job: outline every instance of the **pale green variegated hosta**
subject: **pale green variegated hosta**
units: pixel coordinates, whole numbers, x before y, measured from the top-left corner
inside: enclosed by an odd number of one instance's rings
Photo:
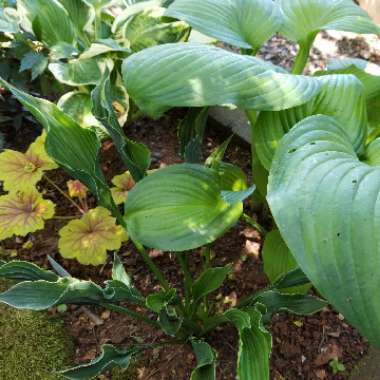
[[[201,107],[211,105],[233,105],[245,109],[270,110],[281,110],[305,103],[318,93],[320,89],[320,83],[318,79],[292,75],[282,69],[255,57],[245,56],[229,52],[220,48],[194,43],[175,43],[162,45],[148,49],[133,55],[124,61],[122,70],[125,84],[130,95],[141,109],[154,116],[158,116],[172,107]]]
[[[380,347],[380,300],[377,293],[380,283],[380,272],[379,231],[380,209],[379,198],[380,190],[379,143],[376,139],[367,150],[362,159],[359,158],[351,139],[344,127],[328,116],[312,116],[302,121],[283,138],[275,155],[270,172],[268,191],[268,202],[280,231],[296,260],[313,284],[329,302],[335,306],[375,347]]]

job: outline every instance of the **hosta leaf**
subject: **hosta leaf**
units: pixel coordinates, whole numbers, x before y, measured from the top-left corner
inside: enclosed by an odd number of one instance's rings
[[[57,106],[64,112],[68,115],[72,117],[81,127],[88,128],[93,128],[100,139],[101,139],[109,135],[108,134],[105,128],[95,117],[92,112],[92,103],[90,94],[77,91],[73,91],[63,95],[58,101]]]
[[[95,18],[95,9],[84,0],[58,0],[64,7],[68,13],[78,37],[84,37],[86,43],[88,38],[89,37],[84,36],[84,31],[88,30]]]
[[[21,61],[20,70],[20,72],[27,70],[31,70],[32,76],[31,74],[31,79],[33,80],[43,73],[47,67],[48,65],[48,58],[41,54],[34,52],[29,52],[31,53],[26,54]]]
[[[275,283],[280,278],[281,278],[291,270],[295,270],[298,266],[293,256],[283,240],[279,230],[274,230],[266,235],[263,248],[262,254],[264,265],[264,271],[271,283]],[[283,289],[287,292],[296,293],[302,293],[306,292],[310,289],[310,285],[306,285],[306,286],[289,289]]]
[[[125,30],[123,32],[123,38],[129,41],[132,50],[135,52],[142,50],[146,48],[161,44],[181,41],[188,34],[189,30],[188,25],[180,21],[174,22],[162,22],[160,18],[151,16],[148,14],[142,13],[133,16],[125,26]]]
[[[118,42],[110,38],[108,39],[101,39],[96,42],[92,43],[88,50],[87,50],[80,55],[80,59],[89,59],[101,55],[112,52],[124,53],[124,56],[131,51],[127,48],[120,46]]]
[[[195,302],[199,301],[201,298],[206,296],[221,287],[227,276],[231,272],[231,268],[229,265],[224,267],[219,267],[211,268],[202,273],[200,277],[194,282],[192,289],[192,294]]]
[[[266,290],[254,296],[254,301],[266,306],[267,310],[267,315],[271,316],[272,314],[280,312],[288,312],[299,315],[311,315],[323,309],[327,304],[327,302],[313,296],[300,294],[284,294],[274,290]]]
[[[157,171],[146,177],[131,190],[125,205],[125,218],[131,238],[147,246],[164,250],[183,251],[199,247],[215,240],[236,223],[242,213],[243,207],[242,202],[231,205],[224,201],[221,195],[220,179],[217,172],[200,165],[186,164],[168,166]]]
[[[6,291],[0,294],[0,302],[7,304],[18,309],[41,310],[45,310],[61,304],[98,304],[117,303],[127,301],[139,305],[144,305],[145,300],[134,287],[128,286],[119,281],[107,281],[104,289],[90,281],[82,281],[69,277],[65,278],[23,281],[15,285]]]
[[[269,380],[269,362],[272,346],[272,339],[270,334],[263,325],[261,313],[255,308],[251,307],[247,307],[242,310],[236,309],[229,310],[224,314],[229,321],[234,324],[239,334],[239,349],[237,363],[238,380]]]
[[[258,48],[280,29],[282,18],[277,2],[262,0],[229,0],[225,1],[213,0],[177,0],[168,8],[167,15],[188,22],[192,27],[206,35],[216,38],[224,42],[243,48]]]
[[[318,71],[315,75],[347,74],[351,74],[356,76],[362,83],[364,87],[365,96],[368,101],[380,95],[380,66],[362,59],[354,58],[347,58],[343,59],[333,59],[328,62],[327,70],[323,71]]]
[[[112,200],[112,196],[101,169],[99,158],[100,143],[94,132],[88,129],[84,129],[55,105],[47,100],[36,98],[20,90],[9,84],[0,78],[0,83],[12,93],[33,115],[42,125],[45,129],[47,133],[46,142],[46,149],[50,157],[51,157],[71,175],[85,184],[97,198],[101,205],[112,210],[117,214],[117,210]]]
[[[190,380],[214,380],[216,376],[216,364],[217,354],[207,342],[195,339],[194,338],[191,342],[197,361],[197,366],[192,372]]]
[[[154,116],[159,115],[172,107],[202,107],[210,105],[220,105],[231,104],[245,109],[276,110],[284,109],[305,103],[313,97],[319,90],[320,86],[319,81],[314,78],[286,74],[284,70],[271,64],[254,57],[232,53],[220,48],[194,43],[167,44],[147,49],[133,55],[125,60],[123,64],[123,75],[126,86],[130,95],[141,109]]]
[[[96,85],[101,79],[106,69],[112,72],[113,62],[109,59],[76,59],[67,63],[61,62],[53,63],[49,64],[48,68],[59,82],[72,86]]]
[[[355,149],[359,152],[363,152],[363,144],[366,137],[367,117],[364,93],[362,84],[353,75],[329,75],[320,78],[322,89],[318,95],[310,101],[301,106],[278,112],[262,112],[259,117],[254,129],[255,141],[255,148],[259,158],[264,167],[269,170],[272,159],[283,135],[287,132],[299,121],[308,116],[319,114],[323,114],[334,117],[344,126],[346,132],[350,137]]]
[[[168,290],[162,290],[162,291],[150,294],[146,299],[146,303],[147,307],[156,313],[159,313],[171,303],[175,300],[176,294],[176,290],[172,288]]]
[[[83,364],[76,367],[65,370],[60,372],[63,376],[69,379],[77,380],[81,380],[93,378],[105,371],[113,368],[118,367],[125,370],[129,367],[130,363],[133,358],[140,350],[133,348],[123,351],[117,349],[113,346],[109,344],[102,345],[101,355],[88,363]]]
[[[114,257],[112,269],[112,279],[115,280],[119,281],[123,283],[127,286],[131,286],[131,279],[127,272],[126,271],[122,262],[120,258],[116,253]]]
[[[335,30],[352,32],[357,33],[371,33],[378,34],[380,29],[372,20],[366,12],[351,0],[280,0],[279,2],[284,18],[282,33],[291,40],[298,41],[304,41],[313,33],[323,30]]]
[[[317,72],[315,75],[344,74],[350,74],[354,75],[362,82],[367,103],[368,118],[370,130],[370,133],[368,134],[367,143],[370,142],[379,135],[380,131],[380,66],[361,59],[353,58],[348,58],[344,59],[335,59],[330,61],[326,70]]]
[[[42,269],[36,265],[32,263],[23,261],[12,261],[10,262],[4,262],[2,265],[0,262],[0,277],[3,278],[21,280],[36,280],[57,281],[58,277],[55,273]]]
[[[70,44],[74,44],[75,36],[74,28],[68,13],[62,4],[57,0],[19,0],[17,3],[18,11],[23,17],[27,30],[31,32],[33,31],[37,38],[45,43],[49,46],[52,46],[60,42],[65,42]]]
[[[321,294],[365,336],[376,346],[380,348],[380,300],[377,294],[380,283],[379,248],[380,244],[378,235],[380,206],[378,201],[380,190],[380,173],[378,160],[372,161],[374,151],[368,159],[370,163],[360,161],[349,137],[344,130],[334,119],[324,116],[315,116],[303,120],[284,137],[272,163],[268,188],[268,202],[281,233],[301,268]]]
[[[280,290],[296,286],[300,286],[305,285],[310,283],[309,279],[306,276],[300,268],[298,268],[291,271],[290,271],[279,278],[278,279],[273,285],[273,287]]]
[[[242,169],[230,163],[220,162],[219,166],[217,170],[220,177],[222,190],[238,192],[242,191],[247,189],[247,179],[246,175]]]
[[[98,120],[104,125],[107,131],[112,138],[117,149],[124,163],[130,172],[133,178],[136,182],[140,180],[145,176],[146,172],[150,165],[151,158],[149,149],[143,144],[132,141],[126,137],[118,121],[117,116],[112,103],[113,97],[111,84],[108,75],[104,75],[97,87],[93,91],[91,95],[93,104],[93,113]]]

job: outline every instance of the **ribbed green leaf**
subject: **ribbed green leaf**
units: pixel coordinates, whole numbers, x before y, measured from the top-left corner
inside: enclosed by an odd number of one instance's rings
[[[55,281],[59,278],[55,273],[42,269],[36,265],[32,263],[23,261],[12,261],[8,262],[0,263],[0,277],[9,279],[26,280],[40,280]]]
[[[111,193],[102,172],[99,160],[100,143],[95,133],[91,130],[83,128],[61,110],[54,104],[46,100],[34,97],[14,87],[0,78],[0,83],[12,93],[33,115],[42,125],[47,133],[46,144],[46,148],[50,156],[71,175],[85,184],[97,198],[100,203],[105,207],[118,212],[116,207],[113,202]]]
[[[146,299],[146,303],[147,307],[156,313],[159,313],[171,303],[172,303],[176,296],[176,290],[172,288],[168,290],[162,290],[162,291],[150,294]]]
[[[95,377],[105,371],[117,367],[126,370],[129,366],[132,359],[140,350],[133,348],[123,351],[117,349],[111,345],[107,344],[102,346],[102,351],[100,356],[93,360],[88,363],[80,365],[76,367],[65,370],[60,372],[63,376],[69,379],[77,380],[81,380],[90,379]]]
[[[120,125],[115,111],[112,104],[114,95],[112,91],[110,80],[108,75],[104,75],[97,87],[93,91],[91,95],[92,99],[93,107],[92,111],[95,116],[104,126],[111,137],[124,163],[130,172],[133,178],[136,182],[140,180],[145,176],[146,172],[150,165],[151,157],[149,149],[143,144],[132,141],[126,137],[123,130]]]
[[[351,74],[356,76],[362,83],[364,87],[364,93],[366,98],[368,117],[370,132],[367,139],[367,143],[371,142],[376,137],[380,135],[380,66],[361,59],[353,58],[348,58],[344,59],[335,59],[330,61],[326,70],[315,73],[316,76],[319,76],[333,74]]]
[[[378,295],[380,280],[379,249],[380,245],[379,236],[380,205],[378,201],[380,192],[380,177],[379,160],[371,161],[375,152],[367,152],[368,163],[360,161],[351,140],[344,130],[334,119],[324,116],[315,116],[303,120],[284,137],[273,160],[268,187],[268,201],[277,224],[287,244],[302,269],[320,293],[364,335],[377,347],[380,347],[380,299]]]
[[[101,79],[106,69],[112,72],[113,66],[113,62],[109,59],[91,58],[93,59],[76,59],[67,63],[61,62],[53,63],[49,64],[48,68],[59,82],[72,86],[96,85]]]
[[[216,38],[224,42],[243,48],[258,48],[279,30],[282,22],[281,14],[277,3],[272,1],[264,0],[229,0],[225,1],[215,0],[177,0],[168,8],[167,15],[188,22],[192,27],[206,35]]]
[[[199,247],[215,240],[236,223],[242,213],[243,207],[241,202],[231,205],[224,201],[221,195],[220,179],[217,172],[200,165],[186,164],[180,164],[161,169],[146,177],[135,186],[129,193],[125,208],[125,218],[130,236],[134,239],[147,246],[164,250],[183,251]]]
[[[226,266],[224,267],[219,267],[211,268],[202,273],[200,277],[194,282],[192,289],[192,295],[195,301],[196,302],[221,287],[227,276],[231,271],[231,266]]]
[[[201,107],[211,105],[221,105],[232,104],[245,109],[272,110],[281,110],[305,103],[317,94],[320,88],[320,84],[318,80],[309,77],[290,75],[278,67],[254,57],[232,53],[220,48],[194,43],[167,44],[147,49],[133,55],[125,60],[123,64],[123,75],[126,86],[130,95],[142,110],[154,116],[159,115],[172,107]]]
[[[191,342],[197,361],[197,366],[192,372],[190,380],[215,380],[216,374],[216,362],[217,356],[215,352],[212,348],[207,342],[195,339],[194,338]]]
[[[18,0],[17,3],[18,10],[24,21],[24,26],[26,26],[27,30],[34,33],[38,39],[50,46],[52,46],[60,42],[65,42],[70,44],[74,44],[75,38],[74,28],[67,11],[61,3],[57,0]]]
[[[248,307],[242,310],[236,309],[229,310],[224,314],[235,326],[239,332],[239,336],[238,369],[238,380],[269,380],[269,362],[272,346],[272,339],[270,334],[265,328],[262,323],[262,315],[256,308]]]
[[[363,144],[366,138],[367,117],[364,92],[362,84],[352,75],[330,75],[320,77],[322,88],[321,92],[314,98],[304,105],[287,110],[278,112],[262,112],[259,117],[254,129],[255,141],[255,148],[259,158],[264,167],[269,170],[273,156],[284,134],[290,130],[297,122],[308,116],[319,114],[323,114],[334,117],[344,126],[346,132],[350,137],[355,149],[359,152],[363,152]]]
[[[323,30],[335,30],[352,32],[357,33],[371,33],[378,34],[380,30],[378,26],[372,21],[367,12],[362,9],[351,0],[279,0],[279,4],[281,8],[284,18],[282,33],[291,40],[298,41],[305,41],[313,33]]]

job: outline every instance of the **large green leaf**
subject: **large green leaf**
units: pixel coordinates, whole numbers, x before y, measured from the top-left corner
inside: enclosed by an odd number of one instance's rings
[[[120,53],[124,56],[129,53],[130,53],[130,49],[120,46],[119,43],[111,38],[101,39],[91,44],[88,50],[87,50],[80,55],[80,59],[88,59],[111,52]]]
[[[299,42],[307,40],[309,36],[322,30],[335,30],[352,32],[357,33],[371,33],[378,34],[380,29],[372,20],[366,12],[351,0],[279,0],[279,4],[283,13],[284,21],[282,29],[282,33],[290,39]]]
[[[76,59],[67,63],[61,62],[53,63],[49,64],[48,68],[59,82],[72,86],[96,85],[101,79],[106,70],[112,71],[113,67],[113,61],[109,59],[92,58],[88,59]]]
[[[273,160],[268,187],[268,201],[277,224],[287,244],[302,269],[321,294],[377,347],[380,347],[380,299],[377,294],[380,284],[379,248],[380,244],[379,235],[380,205],[378,201],[380,192],[380,173],[379,162],[373,155],[378,155],[378,139],[374,143],[377,147],[367,151],[367,162],[361,162],[349,137],[345,131],[334,119],[321,115],[304,119],[284,137]]]
[[[94,378],[98,375],[107,370],[111,370],[113,368],[118,367],[125,370],[129,367],[131,361],[137,354],[140,350],[135,348],[132,348],[125,351],[118,350],[113,346],[109,344],[102,345],[100,356],[89,362],[60,372],[65,378],[76,380],[82,380]]]
[[[239,380],[269,380],[269,362],[272,346],[272,339],[270,334],[265,328],[262,323],[262,314],[256,308],[248,307],[242,310],[236,309],[230,309],[223,315],[237,328],[239,335],[239,349],[237,362],[238,366],[237,371]]]
[[[231,104],[246,109],[271,110],[281,110],[305,103],[317,94],[321,86],[317,79],[301,76],[290,75],[280,68],[254,57],[232,53],[220,48],[194,43],[167,44],[147,49],[133,55],[125,60],[123,64],[123,74],[125,83],[130,95],[141,109],[155,116],[159,115],[172,107],[201,107],[211,105],[222,105]]]
[[[113,99],[112,88],[108,75],[104,75],[97,87],[93,91],[91,95],[92,99],[93,107],[92,111],[96,118],[102,123],[113,140],[116,147],[124,163],[130,172],[133,178],[136,182],[140,180],[145,176],[146,172],[150,165],[151,157],[149,149],[143,144],[132,141],[126,137],[123,130],[120,125],[112,103]]]
[[[53,272],[42,269],[35,264],[23,261],[12,261],[8,262],[0,263],[0,277],[2,278],[22,280],[41,280],[54,281],[58,280],[58,276]]]
[[[125,218],[130,236],[134,239],[147,246],[164,250],[181,251],[190,250],[214,241],[237,222],[243,210],[243,202],[238,202],[232,205],[226,202],[222,197],[221,181],[217,172],[204,166],[191,164],[180,164],[171,166],[161,169],[146,177],[135,186],[129,193],[125,208]]]
[[[195,29],[207,35],[218,39],[222,41],[243,48],[258,48],[279,30],[282,22],[281,14],[277,3],[272,1],[264,0],[228,0],[224,1],[216,0],[177,0],[168,8],[167,15],[187,22]]]
[[[217,356],[215,352],[210,345],[206,342],[201,340],[193,339],[191,342],[197,361],[197,366],[192,372],[190,380],[215,380],[216,374],[216,362]]]
[[[75,31],[68,12],[58,0],[18,0],[17,3],[18,10],[23,19],[27,29],[31,32],[33,31],[37,38],[45,43],[49,46],[52,46],[60,42],[65,42],[73,45],[75,41]]]
[[[362,152],[363,148],[363,144],[366,138],[367,118],[364,93],[362,84],[353,75],[331,75],[318,78],[320,79],[322,88],[319,94],[310,101],[301,106],[278,112],[262,112],[259,117],[257,122],[254,127],[255,145],[255,149],[261,162],[265,168],[269,170],[273,156],[284,134],[290,130],[297,122],[308,116],[319,114],[323,114],[335,117],[344,127],[347,134],[349,135],[354,146],[357,151]]]
[[[99,158],[99,153],[101,145],[94,131],[83,128],[69,116],[62,111],[54,104],[46,100],[34,97],[20,90],[6,82],[0,78],[0,83],[11,92],[23,105],[42,125],[47,133],[46,144],[46,148],[50,156],[71,175],[85,184],[97,198],[100,203],[105,207],[117,212],[117,209],[113,202],[111,193],[101,169]]]

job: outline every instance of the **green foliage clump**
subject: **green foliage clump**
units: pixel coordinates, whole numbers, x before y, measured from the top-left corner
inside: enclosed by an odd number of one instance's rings
[[[53,373],[69,365],[73,350],[73,344],[65,332],[61,321],[51,318],[45,314],[30,311],[18,310],[6,306],[0,305],[0,379],[45,380],[54,380],[63,379],[63,377]],[[6,281],[0,281],[0,292],[6,288]]]

